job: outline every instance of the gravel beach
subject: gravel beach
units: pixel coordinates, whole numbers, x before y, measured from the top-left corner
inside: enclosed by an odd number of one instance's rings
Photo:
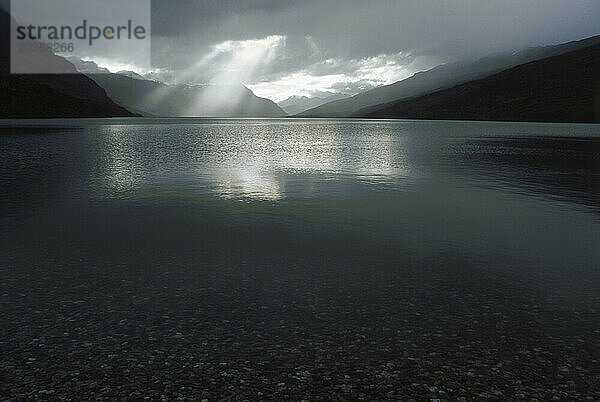
[[[83,238],[80,232],[67,233],[70,249],[48,239],[29,242],[34,249],[2,255],[0,348],[1,392],[3,399],[201,399],[216,400],[301,399],[521,399],[600,399],[600,332],[598,324],[599,293],[595,291],[598,282],[564,277],[558,273],[526,271],[517,266],[482,266],[464,257],[440,254],[411,259],[359,236],[315,229],[288,231],[284,224],[269,223],[225,229],[198,229],[191,223],[185,224],[185,215],[167,214],[187,236],[203,239],[199,249],[173,232],[150,234],[134,214],[96,211],[95,231],[102,234],[101,221],[123,222],[112,230],[120,234],[117,241],[102,237],[96,242]],[[90,225],[83,216],[73,221]],[[162,248],[150,248],[161,238]],[[160,219],[151,224],[161,229]]]

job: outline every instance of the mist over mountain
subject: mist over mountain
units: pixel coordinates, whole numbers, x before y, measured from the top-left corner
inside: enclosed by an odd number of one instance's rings
[[[600,44],[596,44],[559,55],[523,64],[481,79],[475,80],[446,89],[437,91],[426,95],[375,106],[354,112],[353,117],[376,118],[436,119],[512,121],[559,122],[600,122]]]
[[[298,114],[309,109],[317,107],[323,104],[337,100],[348,98],[350,95],[339,93],[326,93],[325,96],[319,96],[311,97],[294,95],[284,100],[277,103],[284,111],[290,115]]]
[[[279,117],[286,116],[285,112],[271,100],[255,96],[252,91],[242,85],[199,85],[167,84],[157,81],[146,79],[140,75],[129,71],[122,71],[118,73],[107,73],[93,62],[85,61],[72,57],[68,59],[79,69],[103,88],[114,101],[126,108],[148,116],[177,117]]]
[[[433,91],[454,86],[475,79],[484,77],[514,66],[543,58],[560,54],[592,45],[600,42],[600,36],[595,36],[590,38],[558,45],[550,46],[535,47],[516,52],[496,54],[471,62],[458,62],[439,66],[427,71],[417,73],[413,76],[401,81],[360,93],[350,98],[327,103],[299,114],[302,117],[343,117],[352,115],[361,109],[371,106],[426,94]]]

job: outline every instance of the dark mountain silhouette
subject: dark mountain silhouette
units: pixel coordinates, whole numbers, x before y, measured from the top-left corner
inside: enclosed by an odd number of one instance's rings
[[[427,71],[417,73],[411,77],[393,84],[376,88],[356,95],[350,98],[327,103],[299,114],[298,117],[344,117],[349,116],[361,109],[371,106],[426,94],[441,89],[447,88],[473,80],[485,77],[515,66],[532,61],[565,53],[600,43],[600,35],[586,39],[557,45],[530,48],[519,52],[498,54],[486,57],[473,62],[459,62],[439,66]]]
[[[459,85],[422,96],[367,108],[353,114],[354,117],[381,118],[438,119],[524,121],[557,122],[600,122],[600,43],[560,55],[520,65],[485,78]]]
[[[102,87],[114,101],[130,110],[150,116],[185,117],[279,117],[286,116],[285,112],[271,100],[255,96],[253,92],[242,85],[170,85],[160,82],[146,79],[136,73],[125,71],[114,73],[109,73],[92,62],[71,57],[69,59],[75,66]]]
[[[470,82],[422,96],[367,108],[355,113],[353,117],[384,118],[477,120],[534,121],[561,122],[600,122],[600,43],[589,47],[564,54],[520,65],[485,78]]]
[[[348,98],[350,95],[339,93],[326,93],[325,96],[311,97],[295,95],[277,103],[284,111],[290,115],[298,114],[309,109],[311,109],[332,101]]]
[[[25,118],[72,117],[100,117],[133,116],[131,112],[118,105],[109,98],[104,90],[93,81],[84,75],[79,73],[72,64],[48,51],[42,51],[36,52],[35,57],[28,60],[21,60],[33,69],[42,65],[62,74],[30,74],[10,75],[10,30],[11,16],[0,8],[0,117]]]

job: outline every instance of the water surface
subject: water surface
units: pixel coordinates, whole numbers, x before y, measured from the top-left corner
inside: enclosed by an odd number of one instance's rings
[[[236,396],[255,398],[257,389],[271,397],[304,397],[316,393],[354,397],[401,397],[459,395],[459,388],[480,394],[511,396],[543,387],[543,397],[597,396],[593,383],[598,370],[596,351],[600,343],[600,129],[595,125],[466,122],[270,119],[92,119],[70,120],[4,121],[0,123],[0,218],[2,334],[2,368],[8,394],[18,394],[17,389],[65,384],[75,370],[82,393],[99,392],[105,384],[140,380],[153,396],[161,396],[165,382],[185,387],[181,395],[223,395],[233,383]],[[421,385],[443,377],[456,385],[431,391]],[[520,392],[511,385],[517,378],[525,384]]]

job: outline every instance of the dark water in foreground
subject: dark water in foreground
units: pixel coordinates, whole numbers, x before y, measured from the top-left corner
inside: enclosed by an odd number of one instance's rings
[[[0,122],[0,395],[51,398],[67,395],[82,397],[219,398],[446,398],[600,398],[600,126],[592,125],[336,120],[116,120]]]

